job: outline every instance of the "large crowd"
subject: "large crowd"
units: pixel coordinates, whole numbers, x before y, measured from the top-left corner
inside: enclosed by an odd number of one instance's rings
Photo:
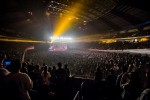
[[[95,84],[95,90],[97,94],[97,100],[138,100],[136,99],[143,100],[149,100],[150,88],[150,70],[149,63],[150,59],[149,55],[134,54],[124,53],[110,52],[106,52],[90,51],[86,49],[72,49],[65,51],[57,51],[57,52],[39,49],[35,49],[27,52],[26,51],[24,63],[17,59],[21,59],[23,52],[23,48],[19,48],[19,50],[15,49],[6,49],[10,47],[8,47],[3,50],[2,49],[0,53],[2,60],[1,58],[0,77],[1,84],[0,86],[1,98],[5,98],[5,100],[10,100],[10,97],[15,99],[11,100],[31,100],[29,99],[38,100],[47,100],[47,98],[51,100],[60,100],[60,98],[64,100],[72,100],[68,97],[70,92],[74,89],[70,84],[71,84],[70,80],[75,77],[82,77],[88,79],[93,80]],[[11,60],[11,64],[6,66],[5,61],[7,59]]]
[[[121,40],[123,41],[119,40],[121,41],[117,41],[112,43],[104,43],[100,42],[100,43],[95,42],[89,43],[81,43],[77,45],[77,48],[81,47],[82,48],[89,48],[94,49],[109,50],[117,50],[132,49],[141,49],[150,48],[150,41],[149,40],[145,42],[141,42],[127,41]]]

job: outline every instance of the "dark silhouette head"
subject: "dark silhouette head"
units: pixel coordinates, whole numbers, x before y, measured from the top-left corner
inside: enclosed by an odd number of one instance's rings
[[[127,66],[123,66],[122,68],[122,72],[127,72],[128,68]]]
[[[62,63],[60,62],[57,64],[59,69],[60,68],[62,67]]]
[[[35,68],[37,70],[41,69],[40,68],[40,65],[36,65]]]
[[[67,68],[68,68],[68,64],[65,64],[64,67]]]
[[[49,66],[45,65],[44,70],[44,72],[47,72],[48,71],[48,67]]]
[[[57,67],[53,66],[52,70],[56,70],[56,68]]]
[[[19,71],[21,68],[21,61],[17,59],[11,61],[11,65],[12,71]]]
[[[114,75],[115,73],[114,69],[112,67],[110,70],[110,74]]]
[[[23,62],[22,65],[22,67],[27,67],[27,63],[25,62]]]

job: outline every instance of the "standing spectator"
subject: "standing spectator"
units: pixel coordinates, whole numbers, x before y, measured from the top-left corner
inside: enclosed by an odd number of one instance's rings
[[[42,84],[41,79],[41,74],[42,72],[40,68],[40,65],[36,65],[34,70],[33,71],[33,76],[34,76],[32,80],[33,80],[34,85],[33,86],[37,88],[38,87]]]
[[[56,94],[58,98],[56,99],[60,100],[61,99],[66,100],[67,94],[65,87],[66,87],[66,82],[67,76],[66,72],[62,67],[62,63],[60,62],[56,65],[58,65],[58,69],[56,71],[56,83],[57,89],[56,90]]]
[[[148,63],[147,65],[146,72],[145,77],[146,75],[146,86],[142,93],[141,94],[140,99],[138,100],[150,100],[150,67]]]
[[[5,90],[6,84],[6,78],[7,76],[10,72],[6,69],[2,66],[4,65],[1,65],[0,68],[0,98],[5,98],[6,90],[5,92],[6,88]]]
[[[115,92],[115,87],[116,77],[117,79],[116,74],[113,68],[110,69],[110,74],[108,75],[106,80],[107,90],[108,97],[112,99],[115,99],[115,95],[114,90]]]
[[[25,61],[23,64],[22,62],[22,67],[20,71],[24,73],[28,74],[27,63]]]
[[[17,100],[31,100],[30,96],[28,92],[33,86],[32,80],[31,80],[29,76],[25,73],[20,72],[21,67],[21,63],[20,60],[12,60],[11,64],[12,70],[12,71],[7,77],[8,96],[7,96],[8,98],[6,99]]]
[[[66,72],[62,67],[62,63],[60,62],[56,65],[58,65],[58,69],[56,71],[56,75],[57,83],[60,84],[64,84],[66,81],[66,76],[67,76]]]
[[[95,73],[95,82],[99,84],[102,80],[102,72],[99,66],[98,66]]]
[[[56,81],[56,67],[54,65],[52,68],[51,75],[51,79],[52,83],[55,83]]]
[[[70,75],[70,71],[68,67],[68,64],[65,64],[64,67],[65,72],[66,70],[67,77],[71,76]]]
[[[49,71],[48,73],[48,67],[49,66],[45,65],[44,69],[41,75],[42,79],[42,84],[45,85],[43,84],[50,85],[50,81],[51,75]]]
[[[100,66],[99,66],[96,68],[94,81],[95,81],[95,87],[96,93],[98,98],[100,99],[102,95],[102,69],[101,71]],[[104,92],[104,91],[103,90],[103,92]]]

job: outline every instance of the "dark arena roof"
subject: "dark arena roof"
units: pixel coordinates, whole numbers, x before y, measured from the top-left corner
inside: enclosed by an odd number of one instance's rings
[[[47,36],[52,34],[55,25],[56,19],[59,16],[65,16],[65,14],[69,13],[69,8],[74,4],[80,1],[79,5],[83,7],[80,9],[79,13],[75,14],[75,19],[73,20],[77,20],[71,26],[71,28],[66,31],[66,34],[73,36],[85,36],[97,34],[112,34],[111,36],[123,31],[127,31],[131,29],[138,29],[140,32],[145,26],[149,26],[150,22],[150,16],[149,5],[148,0],[1,0],[0,3],[0,36],[1,38],[6,37],[11,37],[28,39],[39,40],[44,40]]]

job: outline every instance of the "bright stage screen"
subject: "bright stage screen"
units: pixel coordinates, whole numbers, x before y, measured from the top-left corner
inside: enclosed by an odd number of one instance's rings
[[[67,44],[59,43],[54,43],[50,45],[49,50],[50,51],[66,51],[68,48]]]

